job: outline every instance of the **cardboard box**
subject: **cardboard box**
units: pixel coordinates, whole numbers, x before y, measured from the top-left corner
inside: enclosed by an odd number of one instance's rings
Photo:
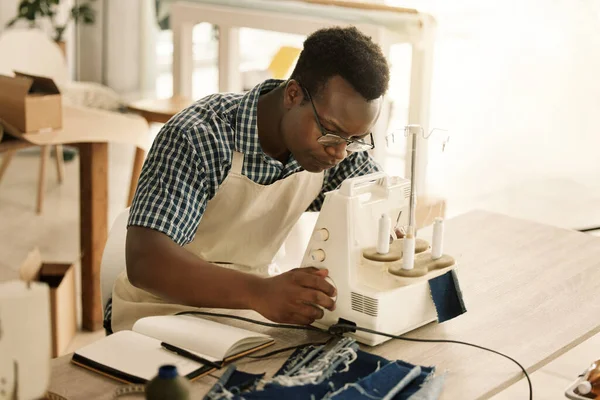
[[[51,129],[58,129],[62,127],[62,97],[58,88],[53,80],[49,78],[15,72],[15,77],[0,75],[0,118],[23,133],[28,133]]]
[[[20,267],[20,276],[22,280],[42,282],[48,284],[49,288],[50,298],[52,342],[52,357],[56,357],[61,356],[76,334],[77,328],[76,301],[75,272],[74,264],[68,263],[42,263],[39,251],[35,248]]]

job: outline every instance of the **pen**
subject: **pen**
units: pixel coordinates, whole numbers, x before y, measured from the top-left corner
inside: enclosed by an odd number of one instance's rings
[[[214,362],[192,353],[183,349],[161,341],[161,347],[176,354],[188,359],[202,364],[208,366],[219,369],[222,367],[221,363]]]

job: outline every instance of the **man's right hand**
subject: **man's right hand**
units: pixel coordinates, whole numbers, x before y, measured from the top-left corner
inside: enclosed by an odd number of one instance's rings
[[[335,288],[325,280],[328,274],[327,269],[319,269],[312,267],[294,269],[277,276],[262,280],[252,302],[252,308],[268,319],[274,322],[307,325],[323,317],[324,311],[317,306],[333,311],[335,307],[335,302],[331,297],[337,295]]]

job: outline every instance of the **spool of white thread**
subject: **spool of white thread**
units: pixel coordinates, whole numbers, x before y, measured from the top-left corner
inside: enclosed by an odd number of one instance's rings
[[[443,233],[444,229],[443,218],[437,217],[434,221],[433,229],[432,248],[432,259],[436,260],[442,257],[443,251]]]
[[[380,254],[389,254],[389,246],[391,225],[391,221],[390,217],[386,214],[382,214],[378,221],[378,229],[377,252]]]
[[[585,395],[589,394],[591,392],[592,388],[592,386],[590,382],[588,381],[582,381],[577,385],[577,389],[580,394]]]
[[[414,228],[409,225],[408,231],[406,235],[403,240],[403,253],[402,258],[403,262],[402,267],[405,270],[412,270],[414,267],[415,245]]]

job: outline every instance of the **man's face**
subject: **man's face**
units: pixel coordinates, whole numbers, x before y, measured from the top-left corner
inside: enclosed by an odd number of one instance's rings
[[[282,121],[283,140],[287,148],[302,167],[309,172],[320,172],[336,165],[347,156],[346,142],[339,144],[325,146],[318,141],[323,134],[322,128],[344,138],[352,140],[358,139],[369,142],[370,132],[378,117],[381,106],[381,99],[367,101],[351,87],[349,83],[339,76],[335,76],[329,80],[319,94],[315,96],[311,93],[309,98],[296,81],[290,81],[285,89],[284,102],[287,111]],[[313,98],[314,110],[309,99]]]

